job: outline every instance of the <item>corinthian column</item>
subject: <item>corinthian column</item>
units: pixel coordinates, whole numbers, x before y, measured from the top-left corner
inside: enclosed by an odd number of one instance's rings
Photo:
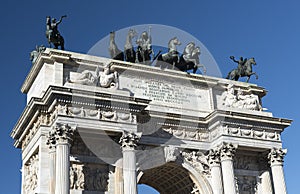
[[[70,187],[69,189],[70,183],[69,184],[70,179],[69,175],[70,161],[69,157],[70,151],[70,145],[75,129],[67,125],[58,125],[53,129],[55,130],[56,146],[56,171],[55,190],[55,194],[69,194],[70,192]]]
[[[223,180],[224,190],[224,194],[236,194],[236,187],[234,174],[233,165],[233,158],[236,151],[237,146],[232,145],[234,144],[228,143],[224,143],[220,148],[220,153],[222,170]]]
[[[220,154],[219,150],[215,149],[211,149],[209,152],[208,157],[208,161],[210,165],[211,175],[211,181],[213,192],[215,194],[223,194],[222,180],[222,176],[220,160]]]
[[[136,161],[135,148],[140,136],[133,133],[125,132],[124,132],[120,140],[121,145],[123,154],[123,168],[124,188],[124,194],[137,194],[137,188],[136,167]]]
[[[55,173],[56,167],[55,169],[56,157],[56,143],[55,130],[51,130],[49,133],[48,138],[46,144],[48,145],[49,149],[49,162],[50,174],[49,193],[51,194],[55,194]]]
[[[283,170],[283,164],[284,156],[286,155],[287,151],[286,149],[277,148],[273,148],[268,155],[268,157],[270,164],[272,173],[274,189],[275,190],[275,194],[286,194],[286,187]]]

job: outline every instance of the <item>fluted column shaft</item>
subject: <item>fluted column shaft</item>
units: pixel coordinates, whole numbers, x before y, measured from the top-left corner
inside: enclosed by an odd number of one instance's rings
[[[132,149],[123,149],[123,168],[124,186],[124,194],[137,194],[137,186],[136,169],[136,160],[135,151]]]
[[[132,133],[124,132],[122,138],[121,136],[120,142],[122,146],[123,160],[123,173],[124,185],[123,190],[124,188],[124,194],[137,194],[137,189],[136,160],[135,150],[136,144],[138,141],[140,137],[137,135]]]
[[[221,159],[221,163],[223,179],[224,190],[224,194],[236,194],[236,188],[234,172],[233,163],[233,158],[237,147],[231,144],[225,144],[225,143],[221,146],[220,151]]]
[[[67,125],[56,124],[54,128],[50,131],[47,143],[51,151],[50,152],[50,193],[52,194],[55,189],[55,194],[69,194],[70,192],[70,145],[75,129]]]
[[[69,179],[69,167],[70,169],[69,152],[70,147],[69,143],[58,143],[56,147],[56,179],[55,194],[69,194],[69,184],[70,186]]]
[[[55,167],[56,161],[56,151],[55,149],[51,149],[49,153],[50,159],[49,163],[50,165],[50,181],[49,190],[50,194],[55,194],[55,177],[56,175],[55,176],[56,171],[55,173],[56,169]]]
[[[211,175],[211,184],[213,191],[214,194],[223,194],[222,177],[221,167],[220,160],[220,154],[218,150],[211,150],[209,151],[208,160],[210,165]]]
[[[262,173],[260,177],[261,179],[261,193],[266,194],[273,194],[272,187],[270,172],[268,171],[266,171]]]
[[[284,157],[287,152],[288,151],[280,148],[278,150],[277,148],[273,148],[270,152],[268,156],[271,168],[273,180],[274,190],[275,190],[275,194],[287,194],[285,181],[283,169],[283,161]]]

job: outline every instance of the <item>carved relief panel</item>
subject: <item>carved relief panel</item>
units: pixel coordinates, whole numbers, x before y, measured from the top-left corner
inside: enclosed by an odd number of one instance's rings
[[[106,165],[93,164],[88,164],[73,163],[70,167],[70,189],[76,190],[97,191],[103,191],[101,192],[107,191],[108,181],[109,176],[108,178],[109,173],[108,168]]]

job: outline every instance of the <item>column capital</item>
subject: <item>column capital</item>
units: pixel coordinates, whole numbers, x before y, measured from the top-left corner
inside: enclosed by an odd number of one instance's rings
[[[220,166],[220,150],[218,149],[212,149],[208,151],[207,158],[210,166]]]
[[[125,149],[134,149],[136,147],[139,140],[141,136],[141,133],[135,133],[124,131],[121,138],[120,139],[119,143],[120,143],[122,148]]]
[[[73,139],[72,140],[75,130],[76,130],[75,127],[72,127],[67,124],[56,124],[49,132],[47,141],[46,143],[49,147],[50,151],[55,149],[55,148],[58,144],[65,143],[71,143]]]
[[[222,161],[229,160],[233,160],[233,158],[236,152],[237,147],[238,146],[231,143],[224,143],[219,147],[220,153],[221,162]]]
[[[53,127],[49,132],[47,136],[46,146],[47,144],[49,148],[49,152],[51,152],[55,151],[56,143],[55,131]]]
[[[277,148],[272,148],[269,153],[268,156],[269,162],[271,166],[274,165],[282,165],[284,161],[284,156],[286,155],[287,151],[287,149]]]

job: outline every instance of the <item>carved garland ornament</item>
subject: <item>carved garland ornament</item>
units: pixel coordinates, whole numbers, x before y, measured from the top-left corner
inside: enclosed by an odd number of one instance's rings
[[[129,112],[119,112],[114,110],[112,111],[103,110],[99,109],[90,109],[82,107],[70,107],[66,105],[64,105],[58,104],[55,108],[55,110],[51,116],[51,120],[53,120],[59,115],[63,115],[77,117],[94,119],[101,120],[119,122],[137,123],[136,122],[136,116]]]

